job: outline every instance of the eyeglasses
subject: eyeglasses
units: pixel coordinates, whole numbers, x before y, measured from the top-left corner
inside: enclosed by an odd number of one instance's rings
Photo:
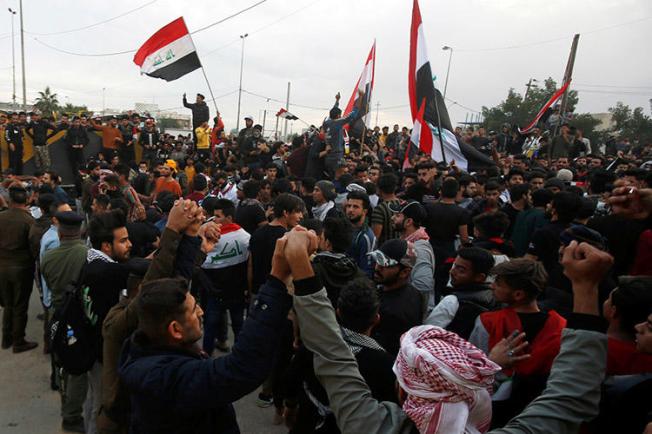
[[[367,254],[374,259],[374,260],[379,266],[384,268],[399,265],[399,262],[394,259],[387,256],[380,250],[375,250]]]

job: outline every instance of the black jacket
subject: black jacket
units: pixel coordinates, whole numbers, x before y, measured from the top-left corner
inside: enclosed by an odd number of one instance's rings
[[[191,109],[192,113],[192,118],[193,130],[199,126],[204,122],[208,122],[210,117],[208,105],[204,102],[205,103],[188,103],[186,98],[184,96],[183,101],[184,107]]]
[[[31,137],[35,146],[41,146],[46,145],[47,140],[54,134],[48,134],[49,129],[55,129],[52,125],[47,122],[43,120],[37,121],[31,121],[25,130],[25,133]]]
[[[97,347],[98,361],[102,361],[102,354],[103,340],[101,332],[102,324],[110,309],[118,303],[121,291],[127,288],[127,280],[130,273],[134,271],[138,274],[144,274],[137,271],[149,265],[150,261],[142,258],[133,258],[124,263],[109,262],[93,249],[88,254],[89,260],[83,273],[84,302],[87,314],[94,328]]]
[[[494,298],[493,293],[487,284],[469,284],[452,289],[452,294],[456,296],[459,302],[459,306],[455,316],[451,322],[445,329],[456,333],[461,337],[468,340],[474,327],[476,318],[482,313],[488,311],[497,309],[499,307]]]
[[[150,150],[154,150],[158,148],[159,137],[159,133],[157,129],[148,130],[145,128],[141,130],[139,138],[139,143],[145,149]],[[150,143],[152,144],[150,147]]]
[[[22,134],[20,126],[21,125],[10,123],[5,126],[5,138],[8,144],[13,144],[22,147],[23,143]]]
[[[185,434],[234,434],[239,432],[232,403],[255,390],[268,376],[274,364],[279,346],[279,338],[292,302],[283,283],[271,276],[268,281],[260,290],[258,297],[230,354],[216,359],[202,358],[199,354],[175,348],[153,347],[137,332],[123,349],[119,367],[119,373],[122,381],[131,394],[132,411],[130,432],[142,434],[156,433]]]
[[[423,311],[422,307],[423,303],[422,297],[419,291],[409,284],[401,288],[390,291],[385,291],[381,290],[380,295],[380,308],[379,306],[380,321],[379,325],[375,328],[373,336],[379,344],[391,354],[395,357],[400,347],[400,339],[401,335],[411,328],[422,324]]]
[[[65,139],[67,145],[70,147],[78,145],[82,145],[83,148],[88,144],[89,140],[87,128],[81,127],[70,127],[67,131]]]

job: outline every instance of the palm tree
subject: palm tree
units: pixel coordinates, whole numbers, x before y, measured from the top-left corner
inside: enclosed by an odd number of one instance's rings
[[[65,106],[61,107],[60,108],[62,112],[71,115],[79,115],[84,112],[88,112],[88,110],[87,106],[77,106],[73,104],[69,103],[66,103]]]
[[[59,102],[56,93],[52,93],[49,86],[46,86],[44,91],[39,92],[39,96],[36,100],[34,107],[41,111],[42,115],[51,115],[59,109]]]

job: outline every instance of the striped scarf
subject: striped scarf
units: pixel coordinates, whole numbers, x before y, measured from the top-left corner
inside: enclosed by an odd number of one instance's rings
[[[488,359],[483,352],[455,334],[438,327],[425,325],[412,328],[401,337],[401,348],[393,368],[400,385],[407,393],[408,397],[403,405],[403,409],[422,434],[440,434],[483,433],[488,430],[491,420],[491,399],[489,393],[496,372],[500,371],[500,367]]]

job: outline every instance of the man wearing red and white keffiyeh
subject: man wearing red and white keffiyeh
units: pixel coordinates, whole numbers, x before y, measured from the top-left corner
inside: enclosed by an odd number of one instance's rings
[[[401,337],[401,348],[393,368],[400,386],[408,395],[403,405],[403,410],[414,421],[421,434],[485,433],[488,429],[491,421],[491,401],[489,390],[493,382],[494,374],[501,370],[500,366],[490,361],[482,351],[461,338],[456,334],[435,326],[424,325],[412,328]]]

